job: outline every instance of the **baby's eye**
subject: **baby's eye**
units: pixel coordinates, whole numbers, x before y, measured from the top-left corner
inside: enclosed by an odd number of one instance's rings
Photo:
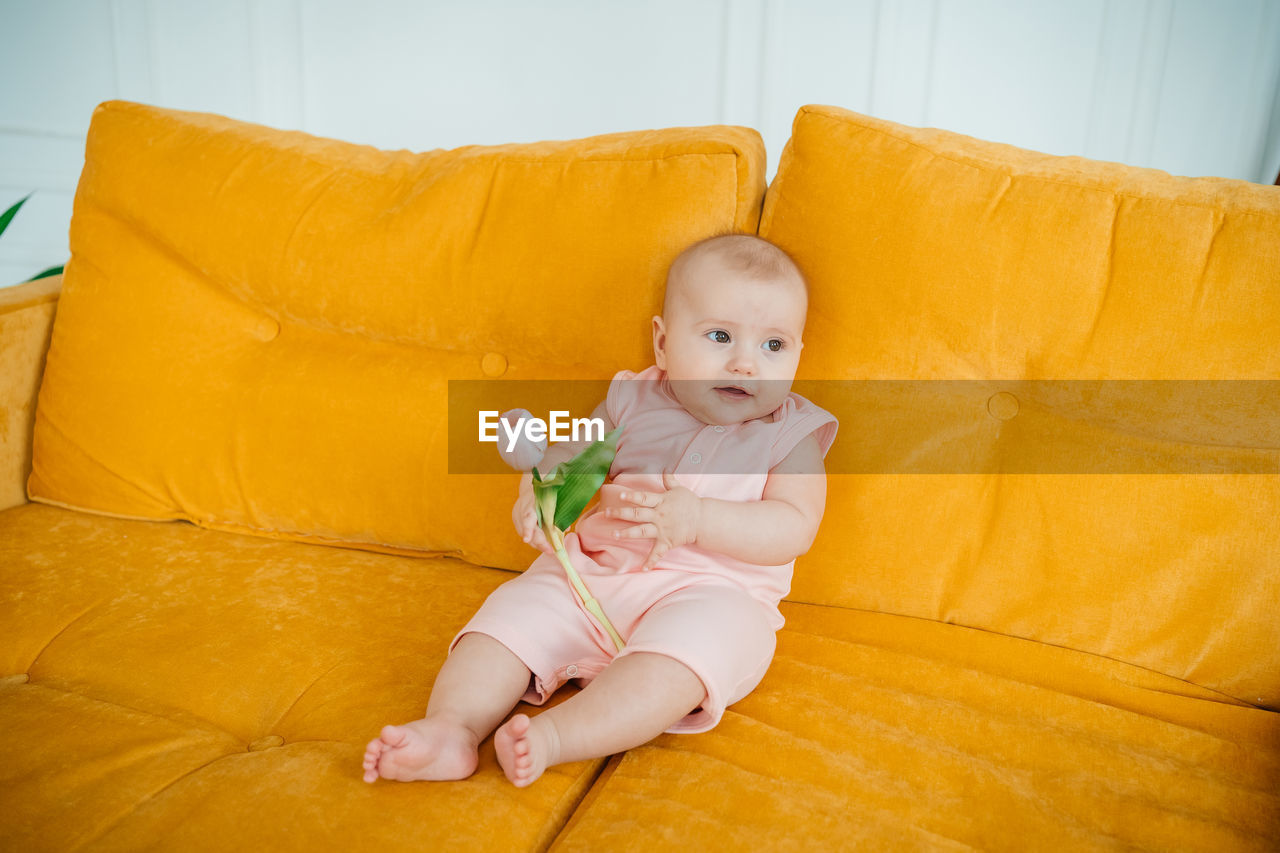
[[[730,335],[726,332],[722,330],[715,330],[707,333],[707,337],[717,343],[725,344],[730,342]]]
[[[767,341],[766,340],[765,347],[768,351],[776,353],[782,351],[785,347],[785,343],[779,339],[775,338]]]

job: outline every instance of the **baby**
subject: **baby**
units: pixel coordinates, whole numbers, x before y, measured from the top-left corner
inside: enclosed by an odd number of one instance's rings
[[[366,747],[364,780],[453,780],[473,774],[480,744],[522,699],[541,706],[565,681],[576,679],[585,688],[565,702],[532,717],[517,713],[497,729],[494,742],[499,763],[512,784],[526,787],[555,764],[611,755],[648,742],[662,732],[701,732],[716,726],[726,706],[746,696],[766,673],[783,619],[776,605],[789,590],[793,560],[812,544],[826,503],[824,457],[836,434],[833,416],[789,391],[798,366],[807,307],[807,284],[785,252],[754,236],[732,235],[708,239],[685,250],[669,268],[662,316],[652,318],[655,365],[637,374],[621,371],[592,416],[624,427],[610,474],[597,504],[564,539],[570,558],[626,644],[621,651],[579,601],[537,524],[530,473],[522,477],[512,519],[523,540],[544,552],[525,573],[497,588],[456,638],[433,687],[424,719],[387,728]],[[539,469],[548,472],[581,448],[557,443],[544,458]]]

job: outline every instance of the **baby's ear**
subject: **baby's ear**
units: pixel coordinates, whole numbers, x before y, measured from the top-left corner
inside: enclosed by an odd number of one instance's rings
[[[664,319],[660,315],[655,315],[652,319],[653,343],[655,365],[662,370],[666,370],[666,356],[665,352],[666,334]]]

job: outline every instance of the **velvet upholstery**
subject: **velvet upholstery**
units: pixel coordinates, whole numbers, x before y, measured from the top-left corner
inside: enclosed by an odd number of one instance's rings
[[[26,480],[31,468],[31,433],[42,372],[62,276],[53,276],[17,287],[0,289],[0,378],[0,460],[0,510],[26,503]]]
[[[413,559],[209,531],[184,523],[161,524],[114,519],[33,503],[0,513],[0,621],[6,636],[0,647],[0,848],[8,850],[137,849],[157,844],[168,849],[420,849],[433,838],[453,849],[481,848],[497,839],[537,848],[552,840],[604,763],[598,760],[554,768],[536,790],[518,791],[506,783],[488,742],[473,780],[436,786],[429,794],[418,786],[367,786],[359,777],[364,745],[385,723],[420,717],[430,683],[453,635],[507,573],[446,558]]]
[[[527,558],[502,514],[487,511],[511,492],[514,480],[450,476],[446,421],[449,380],[608,378],[617,364],[641,370],[651,357],[647,325],[626,319],[658,313],[665,266],[685,244],[724,231],[755,231],[763,189],[764,153],[758,133],[742,128],[675,129],[557,142],[421,152],[389,152],[202,115],[110,101],[95,111],[71,227],[71,252],[36,425],[33,498],[124,517],[191,520],[205,526],[311,541],[344,542],[383,550],[452,553],[483,564],[522,568]]]
[[[600,378],[647,362],[646,320],[660,305],[662,266],[683,243],[716,231],[755,230],[765,163],[757,134],[742,128],[673,129],[565,142],[420,153],[387,152],[200,115],[113,102],[95,113],[65,278],[0,292],[0,578],[0,849],[418,850],[1105,849],[1273,850],[1280,846],[1280,579],[1276,474],[917,472],[902,463],[952,442],[973,458],[1070,457],[1069,447],[1115,430],[1066,414],[1047,386],[1029,385],[1015,409],[974,388],[924,385],[954,420],[911,425],[886,446],[888,471],[851,474],[839,444],[859,441],[865,412],[849,413],[832,456],[827,515],[815,547],[798,561],[775,660],[761,685],[704,735],[665,735],[624,755],[556,767],[528,789],[507,784],[486,741],[476,776],[460,783],[362,783],[359,756],[381,725],[419,716],[449,640],[489,592],[530,560],[508,520],[513,477],[447,473],[447,380]],[[1280,313],[1280,190],[1036,154],[940,131],[912,129],[828,107],[804,107],[763,204],[759,230],[794,254],[811,281],[811,311],[801,369],[816,398],[846,380],[955,380],[1274,379],[1280,363],[1270,337]],[[1261,439],[1230,451],[1265,463],[1277,454],[1263,407],[1248,425]],[[1175,433],[1161,446],[1194,455],[1205,443]],[[523,280],[564,309],[544,316]]]
[[[1061,849],[1265,850],[1275,842],[1280,806],[1276,716],[1168,677],[1077,651],[936,621],[833,607],[784,603],[777,656],[762,687],[731,708],[717,728],[700,739],[667,736],[614,760],[577,813],[556,849],[601,850],[692,849],[981,849],[992,850]]]
[[[1280,378],[1280,191],[1239,181],[1177,178],[1156,171],[1031,152],[935,130],[909,128],[830,107],[802,108],[767,199],[759,232],[791,252],[815,283],[802,371],[820,380],[1274,380]],[[792,589],[794,599],[952,622],[1100,654],[1162,672],[1255,704],[1280,707],[1280,511],[1280,409],[1264,407],[1250,438],[1270,474],[1087,473],[1011,474],[1000,472],[1000,456],[1017,452],[1023,430],[1046,434],[1034,452],[1058,457],[1116,432],[1160,435],[1183,456],[1205,445],[1241,441],[1219,427],[1185,438],[1139,408],[1159,403],[1140,396],[1128,416],[1109,421],[1107,412],[1076,415],[1051,393],[1055,385],[1026,382],[1014,417],[998,418],[985,394],[961,400],[983,429],[926,422],[908,453],[923,453],[939,442],[996,458],[977,475],[892,473],[835,477],[829,487],[828,520]],[[1280,383],[1264,389],[1275,402]]]

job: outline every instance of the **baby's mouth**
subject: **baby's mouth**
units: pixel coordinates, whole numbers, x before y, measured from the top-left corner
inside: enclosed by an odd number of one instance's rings
[[[734,400],[743,400],[753,396],[749,391],[739,386],[717,386],[713,389],[723,397]]]

